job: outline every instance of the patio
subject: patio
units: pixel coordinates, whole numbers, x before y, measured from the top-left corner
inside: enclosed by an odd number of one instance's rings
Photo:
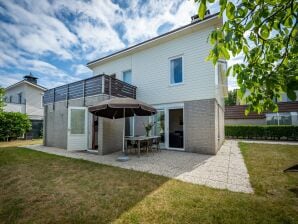
[[[82,159],[94,162],[138,171],[147,172],[168,177],[195,184],[205,185],[210,187],[222,189],[227,189],[231,191],[249,193],[253,193],[253,190],[249,181],[249,176],[242,156],[237,141],[230,140],[226,140],[220,151],[215,156],[173,151],[162,150],[162,152],[145,154],[139,158],[135,155],[130,155],[130,160],[126,162],[118,162],[116,160],[122,152],[119,152],[103,156],[82,151],[78,152],[70,152],[62,149],[51,147],[47,147],[40,145],[30,145],[25,147],[27,148],[44,152],[73,158]]]

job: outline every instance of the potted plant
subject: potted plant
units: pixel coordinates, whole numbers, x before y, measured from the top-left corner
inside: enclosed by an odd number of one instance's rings
[[[148,137],[150,132],[156,123],[157,122],[148,122],[150,123],[146,124],[143,123],[146,133],[146,137]]]

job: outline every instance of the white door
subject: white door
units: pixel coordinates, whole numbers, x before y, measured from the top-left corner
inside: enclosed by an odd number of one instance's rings
[[[87,108],[85,107],[69,107],[68,110],[68,131],[67,146],[67,150],[73,151],[74,150],[86,150],[87,148]]]

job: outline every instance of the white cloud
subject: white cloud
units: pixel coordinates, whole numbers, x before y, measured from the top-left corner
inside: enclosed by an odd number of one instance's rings
[[[0,7],[0,14],[10,18],[12,22],[8,23],[0,20],[0,39],[5,41],[0,41],[0,79],[13,80],[22,76],[19,71],[11,72],[11,78],[5,74],[6,69],[15,68],[26,73],[30,71],[37,73],[40,77],[39,82],[48,87],[75,81],[90,75],[90,70],[83,65],[86,62],[153,37],[158,35],[158,28],[165,23],[171,24],[171,30],[191,22],[189,18],[197,12],[197,5],[192,1],[153,0],[147,1],[142,5],[140,1],[134,0],[128,1],[130,7],[124,8],[108,0],[75,1],[69,0],[35,1],[25,0],[24,3],[9,1],[0,2],[5,6],[5,10]],[[216,4],[211,4],[211,12],[215,12]],[[123,30],[119,32],[114,26],[120,25]],[[51,58],[51,62],[47,60],[47,56]]]

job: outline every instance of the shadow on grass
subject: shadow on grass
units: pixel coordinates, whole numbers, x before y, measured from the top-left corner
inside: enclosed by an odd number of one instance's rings
[[[120,215],[134,206],[149,194],[155,191],[169,179],[165,177],[98,164],[82,160],[72,159],[21,148],[0,148],[0,189],[1,193],[0,200],[0,220],[5,223],[25,222],[52,223],[109,223],[117,219]]]

